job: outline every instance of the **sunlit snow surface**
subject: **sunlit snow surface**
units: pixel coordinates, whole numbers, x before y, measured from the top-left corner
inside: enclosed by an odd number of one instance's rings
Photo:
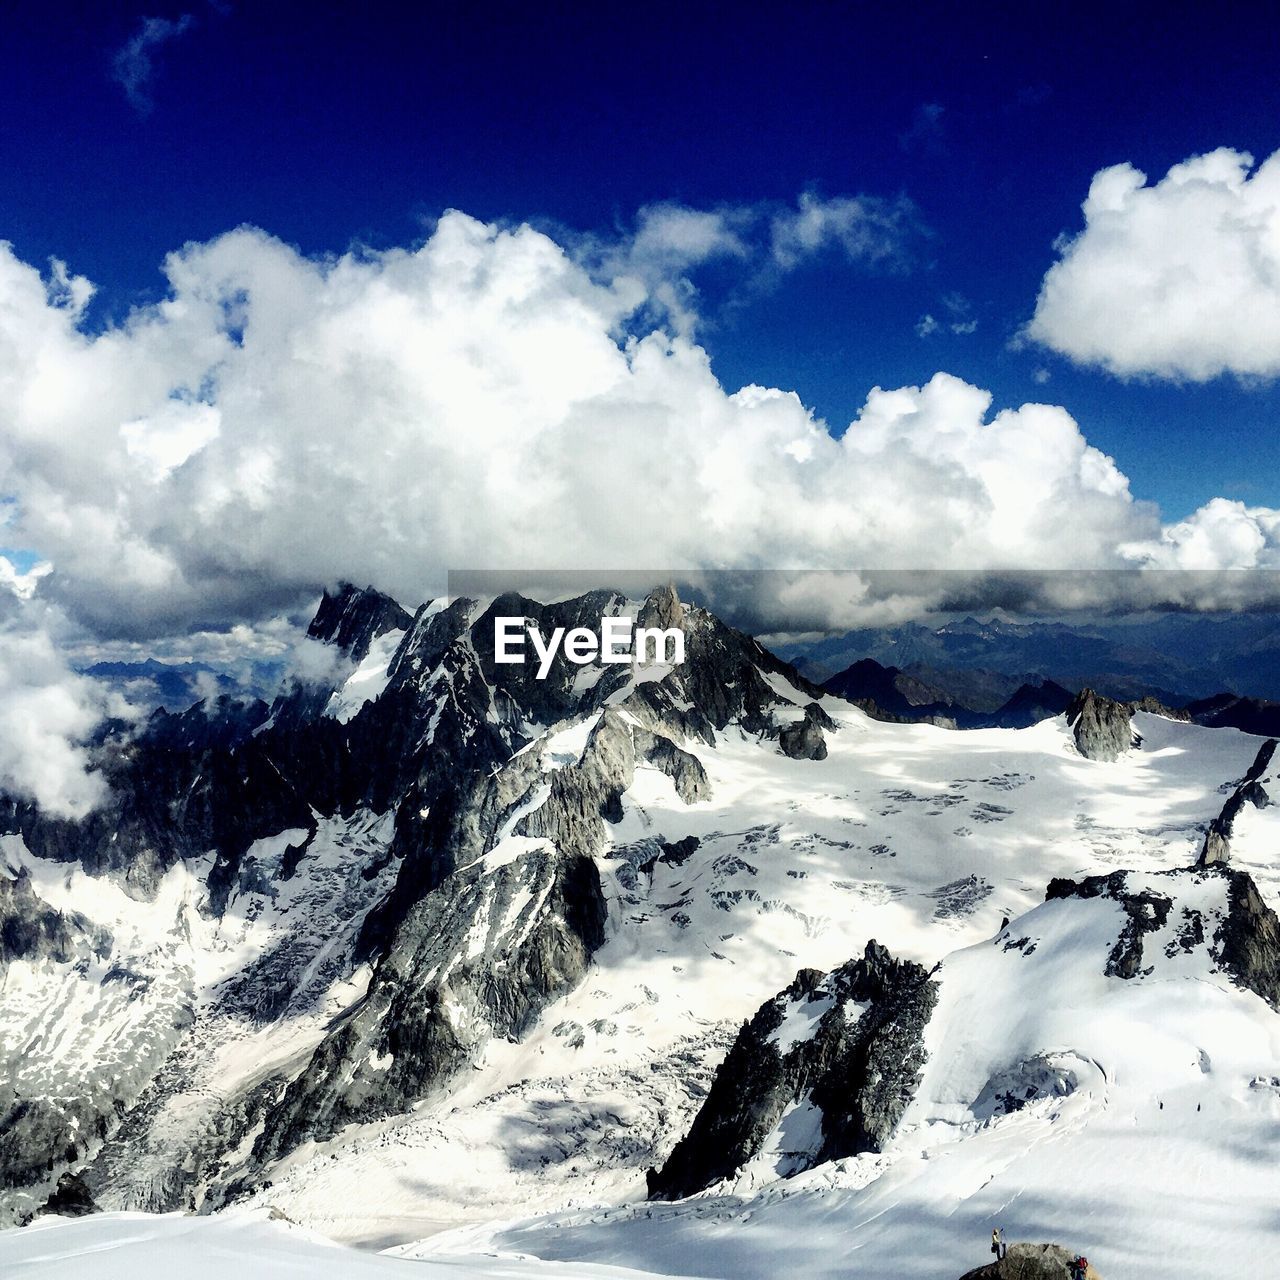
[[[430,1258],[475,1251],[583,1261],[587,1270],[504,1270],[479,1257],[461,1275],[605,1275],[607,1265],[685,1276],[843,1276],[943,1280],[981,1262],[993,1224],[1011,1239],[1058,1240],[1086,1251],[1107,1279],[1268,1275],[1280,1241],[1280,1015],[1183,956],[1142,980],[1105,979],[1102,971],[1119,927],[1119,909],[1109,902],[1043,901],[1051,877],[1186,867],[1196,859],[1206,826],[1256,756],[1260,738],[1138,715],[1143,748],[1107,765],[1080,758],[1061,719],[1024,730],[955,731],[878,723],[830,698],[823,705],[840,723],[823,762],[787,760],[771,742],[728,730],[714,748],[686,742],[710,775],[712,799],[688,806],[658,770],[641,766],[599,865],[609,898],[609,939],[581,987],[551,1007],[523,1043],[493,1043],[445,1101],[295,1151],[256,1200],[333,1239]],[[687,1129],[738,1026],[806,966],[828,969],[859,953],[869,937],[928,967],[945,958],[923,1085],[889,1151],[777,1181],[794,1151],[812,1145],[814,1116],[802,1100],[735,1184],[678,1205],[643,1205],[645,1167],[660,1163]],[[186,1107],[250,1084],[265,1065],[302,1060],[334,1009],[359,996],[366,975],[325,970],[332,924],[355,905],[355,919],[390,881],[363,881],[390,835],[360,814],[366,832],[322,824],[314,861],[274,899],[246,888],[211,939],[170,933],[216,927],[191,909],[190,872],[174,871],[157,904],[120,903],[65,868],[35,867],[40,894],[119,931],[137,917],[137,955],[153,946],[194,1004],[210,1062]],[[228,1011],[227,981],[280,948],[314,966],[313,1001],[267,1027],[240,1025]],[[1244,811],[1235,846],[1270,906],[1280,906],[1280,810]],[[578,759],[589,730],[573,723],[552,727],[547,768]],[[5,991],[0,1030],[37,1045],[32,1006]],[[1044,1096],[1010,1115],[990,1103],[1006,1082],[1039,1082]],[[686,862],[639,866],[688,834],[701,842]],[[341,1253],[343,1274],[362,1275],[356,1264],[427,1276],[388,1259]],[[195,1227],[174,1229],[171,1259],[211,1247]],[[90,1022],[102,1013],[69,975],[68,1007]],[[484,858],[497,868],[518,853],[513,834]],[[245,1276],[322,1273],[238,1270]],[[31,856],[6,844],[10,864]]]
[[[458,1259],[434,1259],[427,1264],[346,1249],[291,1223],[271,1219],[266,1213],[231,1214],[215,1218],[168,1215],[115,1214],[76,1220],[45,1218],[30,1228],[0,1232],[0,1274],[8,1280],[159,1280],[177,1276],[188,1280],[449,1280],[644,1280],[639,1272],[605,1266],[504,1259],[481,1255]]]
[[[405,634],[403,630],[392,630],[374,639],[370,644],[367,655],[329,700],[324,712],[342,723],[348,723],[365,704],[378,698],[384,691],[389,681],[390,667]]]
[[[573,1208],[588,1213],[499,1237],[496,1248],[727,1276],[776,1274],[791,1249],[791,1214],[815,1214],[830,1223],[825,1235],[802,1216],[792,1225],[817,1251],[805,1272],[843,1274],[849,1249],[865,1257],[868,1275],[932,1276],[1004,1203],[1041,1204],[1036,1214],[1010,1218],[1011,1238],[1050,1236],[1096,1212],[1091,1198],[1043,1177],[1034,1157],[1045,1127],[1056,1135],[1091,1127],[1072,1161],[1103,1164],[1076,1184],[1106,1183],[1100,1229],[1081,1242],[1107,1258],[1106,1226],[1147,1218],[1153,1240],[1171,1227],[1152,1206],[1207,1181],[1251,1180],[1245,1199],[1203,1193],[1226,1226],[1249,1216],[1248,1198],[1280,1194],[1280,1180],[1242,1159],[1242,1144],[1202,1118],[1211,1151],[1164,1156],[1177,1131],[1170,1099],[1167,1126],[1149,1133],[1135,1128],[1159,1077],[1125,1084],[1142,1095],[1124,1105],[1088,1073],[1122,1047],[1096,1043],[1099,1028],[1127,1025],[1093,1008],[1113,934],[1091,951],[989,999],[1036,1013],[1017,1042],[1082,1058],[1071,1124],[1031,1112],[956,1131],[953,1120],[921,1120],[914,1154],[854,1161],[765,1191],[762,1203],[626,1209],[597,1223],[593,1207],[643,1199],[643,1168],[662,1159],[686,1128],[736,1027],[806,965],[827,969],[858,953],[869,937],[926,964],[996,934],[1003,920],[1038,908],[1052,876],[1189,865],[1224,798],[1219,786],[1242,776],[1260,745],[1254,737],[1139,716],[1144,748],[1111,765],[1080,758],[1061,720],[1020,731],[949,732],[928,726],[883,725],[830,701],[842,723],[825,762],[791,761],[753,739],[728,733],[713,750],[691,745],[712,778],[713,799],[686,807],[659,771],[640,769],[602,870],[611,893],[611,937],[583,986],[554,1006],[524,1044],[492,1044],[482,1068],[442,1108],[361,1130],[289,1160],[264,1198],[339,1238],[388,1245],[423,1218],[431,1225]],[[1187,982],[1175,996],[1134,990],[1126,1017],[1167,1019],[1181,1062],[1198,1065],[1197,1046],[1175,1040],[1182,1006],[1198,989]],[[1234,1070],[1228,1090],[1242,1098],[1242,1139],[1250,1150],[1269,1148],[1272,1098]],[[659,863],[651,880],[623,871],[688,833],[701,837],[700,849],[679,867]],[[1275,1016],[1249,996],[1248,1024],[1264,1041],[1247,1066],[1272,1075],[1280,1061],[1268,1029]],[[921,1230],[925,1206],[934,1231],[921,1234],[918,1266],[901,1262],[901,1232]],[[740,1232],[742,1214],[780,1216],[764,1241]],[[871,1182],[883,1170],[883,1181],[854,1197],[827,1194],[825,1180]],[[737,1189],[746,1195],[764,1186],[771,1173],[756,1160]],[[1253,868],[1269,901],[1279,902],[1274,867]],[[558,737],[555,754],[572,759],[580,746],[577,733]],[[934,1149],[945,1139],[962,1139],[944,1164]],[[1145,1274],[1126,1252],[1121,1274]],[[1193,1256],[1216,1257],[1211,1234]],[[823,1191],[792,1203],[805,1184]],[[1136,1022],[1139,1048],[1154,1041]],[[995,1043],[999,1065],[1015,1051]],[[1220,1032],[1232,1044],[1243,1022]],[[1051,1144],[1049,1166],[1067,1158]],[[785,1165],[785,1134],[774,1171]]]

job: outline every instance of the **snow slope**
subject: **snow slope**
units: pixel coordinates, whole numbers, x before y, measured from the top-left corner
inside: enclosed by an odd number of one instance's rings
[[[751,737],[729,730],[713,748],[686,742],[710,775],[712,799],[687,806],[657,769],[639,769],[602,864],[610,894],[610,938],[584,984],[560,1001],[522,1043],[492,1042],[477,1070],[442,1104],[373,1125],[351,1127],[333,1142],[301,1149],[283,1163],[259,1198],[339,1239],[386,1246],[409,1237],[416,1221],[439,1225],[642,1199],[645,1169],[662,1160],[688,1125],[737,1026],[805,966],[831,969],[874,937],[899,954],[931,965],[952,950],[996,934],[1001,922],[1041,903],[1048,879],[1132,867],[1166,868],[1194,862],[1206,820],[1220,808],[1219,783],[1242,774],[1258,749],[1255,738],[1140,715],[1145,748],[1109,765],[1082,759],[1061,720],[1022,730],[953,731],[878,723],[831,698],[824,706],[840,723],[824,761],[791,761]],[[702,842],[686,862],[636,869],[660,847],[692,834]],[[571,736],[559,732],[554,755],[570,757]]]
[[[789,1182],[753,1188],[754,1174],[685,1202],[557,1215],[509,1227],[442,1236],[398,1252],[425,1258],[463,1245],[603,1263],[618,1259],[673,1275],[689,1269],[724,1277],[863,1275],[908,1280],[943,1277],[979,1263],[992,1227],[1000,1224],[1009,1240],[1056,1240],[1087,1254],[1102,1275],[1134,1278],[1268,1276],[1280,1232],[1275,1215],[1280,1175],[1274,1155],[1280,1136],[1280,1014],[1219,971],[1208,944],[1184,947],[1179,933],[1187,911],[1200,912],[1209,938],[1226,911],[1223,881],[1211,874],[1186,871],[1174,876],[1132,873],[1127,887],[1171,896],[1175,909],[1165,927],[1145,939],[1150,971],[1128,980],[1104,972],[1127,917],[1113,900],[1069,898],[1042,903],[993,938],[948,956],[938,973],[942,993],[928,1032],[929,1059],[917,1097],[887,1151],[824,1165]]]
[[[134,900],[109,877],[88,877],[76,864],[52,864],[32,856],[17,836],[0,837],[0,875],[27,873],[41,899],[60,911],[74,913],[112,937],[110,959],[13,960],[0,975],[0,1078],[16,1099],[40,1098],[65,1117],[73,1133],[90,1136],[89,1151],[100,1151],[112,1169],[112,1189],[103,1206],[153,1207],[173,1184],[189,1179],[198,1166],[200,1145],[226,1123],[222,1112],[272,1070],[312,1050],[331,1017],[361,995],[369,971],[347,965],[350,942],[365,913],[390,887],[392,868],[364,874],[384,859],[391,828],[388,818],[361,811],[349,818],[318,819],[314,834],[293,829],[255,843],[220,918],[206,911],[208,864],[178,864],[167,873],[153,902]],[[99,1115],[114,1109],[116,1098],[138,1112],[105,1147],[91,1138]],[[10,1216],[38,1209],[57,1179],[8,1194]],[[280,881],[276,873],[288,846],[306,844],[295,875]]]
[[[73,863],[35,858],[18,835],[0,837],[0,875],[23,878],[49,907],[83,920],[85,942],[74,956],[11,960],[0,979],[0,1083],[19,1106],[36,1099],[70,1128],[103,1126],[83,1147],[105,1210],[233,1203],[284,1212],[297,1230],[237,1216],[206,1223],[121,1216],[0,1236],[0,1262],[30,1269],[76,1253],[114,1259],[222,1256],[266,1276],[323,1246],[302,1232],[436,1260],[479,1249],[558,1262],[449,1262],[464,1274],[595,1275],[617,1265],[670,1275],[948,1277],[982,1261],[983,1238],[998,1223],[1010,1239],[1058,1239],[1070,1231],[1107,1277],[1163,1276],[1175,1248],[1185,1276],[1221,1276],[1223,1251],[1275,1251],[1280,1058],[1274,1011],[1224,978],[1203,951],[1169,954],[1141,981],[1105,976],[1123,912],[1107,899],[1044,901],[1048,880],[1128,870],[1133,883],[1195,862],[1210,822],[1258,755],[1258,737],[1138,714],[1141,747],[1108,764],[1083,758],[1062,718],[1021,730],[953,731],[878,722],[833,697],[822,697],[824,759],[791,759],[778,732],[816,722],[813,691],[762,662],[754,675],[770,699],[710,734],[681,726],[697,692],[676,668],[576,673],[559,702],[541,689],[537,714],[484,676],[471,638],[439,607],[378,638],[322,713],[325,753],[351,741],[393,701],[418,716],[378,767],[419,751],[397,810],[354,803],[269,826],[237,855],[223,907],[212,908],[213,853],[169,867],[149,901]],[[356,945],[367,918],[385,906],[448,795],[415,788],[486,734],[496,747],[534,733],[535,742],[456,781],[496,787],[505,808],[487,840],[432,887],[484,944],[527,937],[547,895],[496,892],[550,837],[526,833],[611,716],[637,735],[660,730],[703,771],[705,785],[640,751],[595,855],[607,910],[604,939],[581,980],[516,1038],[490,1037],[453,1077],[392,1114],[353,1111],[360,1119],[255,1167],[254,1147],[283,1091],[370,1001],[378,961]],[[818,1116],[799,1098],[763,1152],[731,1184],[678,1204],[644,1204],[646,1169],[661,1164],[690,1125],[739,1026],[806,967],[830,971],[875,940],[941,974],[921,1089],[888,1149],[787,1178],[795,1151],[812,1150]],[[1276,807],[1241,811],[1230,855],[1280,908]],[[1178,894],[1207,918],[1222,910],[1208,878],[1178,884]],[[56,1171],[5,1199],[10,1220],[41,1205]],[[337,1066],[375,1080],[391,1063],[377,1054]],[[812,1010],[795,1009],[781,1034],[791,1043],[809,1033]],[[643,718],[655,688],[671,693],[660,725]],[[1000,1098],[1031,1088],[1030,1104],[1009,1112]],[[110,963],[93,952],[95,931],[111,935]],[[494,953],[493,981],[512,977]],[[364,1256],[328,1251],[352,1269]]]
[[[482,1256],[417,1263],[342,1248],[314,1233],[266,1213],[228,1214],[213,1218],[125,1213],[74,1220],[48,1217],[25,1229],[0,1232],[0,1274],[11,1280],[166,1280],[177,1273],[187,1280],[303,1280],[550,1280],[645,1280],[641,1272],[608,1266],[547,1263],[535,1259],[503,1260]]]

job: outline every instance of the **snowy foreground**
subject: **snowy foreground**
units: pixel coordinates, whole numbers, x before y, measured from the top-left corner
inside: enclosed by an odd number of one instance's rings
[[[282,1280],[298,1276],[328,1280],[472,1280],[643,1280],[643,1273],[604,1265],[505,1260],[479,1255],[457,1259],[437,1258],[423,1264],[344,1248],[308,1230],[259,1212],[225,1214],[213,1219],[178,1215],[112,1214],[77,1220],[46,1218],[25,1229],[0,1232],[0,1274],[8,1280],[146,1280],[177,1275],[186,1280]]]

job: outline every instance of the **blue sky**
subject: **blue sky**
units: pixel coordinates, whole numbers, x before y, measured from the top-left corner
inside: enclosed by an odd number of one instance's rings
[[[312,254],[414,242],[444,209],[603,236],[631,226],[638,208],[664,200],[698,208],[794,202],[799,192],[911,200],[920,226],[890,270],[821,253],[777,281],[744,283],[728,263],[692,276],[700,291],[701,338],[727,388],[753,381],[789,389],[841,430],[874,386],[921,384],[940,368],[994,392],[998,407],[1037,398],[1066,406],[1093,444],[1114,456],[1137,492],[1177,519],[1216,495],[1274,505],[1280,486],[1275,384],[1243,386],[1229,374],[1200,385],[1114,376],[1011,341],[1029,318],[1057,236],[1081,229],[1080,205],[1097,170],[1126,161],[1155,178],[1186,157],[1227,145],[1264,159],[1280,146],[1280,108],[1266,7],[1085,6],[900,6],[560,5],[315,6],[188,3],[180,6],[18,5],[7,10],[0,63],[0,236],[35,265],[55,256],[99,285],[90,319],[98,325],[164,293],[159,266],[167,251],[249,222]],[[118,61],[147,18],[165,21],[132,64]],[[927,314],[940,326],[923,339],[916,331]]]

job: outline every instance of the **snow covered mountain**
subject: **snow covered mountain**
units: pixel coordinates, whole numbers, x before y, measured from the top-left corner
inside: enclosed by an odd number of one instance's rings
[[[11,796],[0,807],[0,1212],[10,1225],[50,1206],[120,1211],[275,1211],[329,1238],[422,1259],[497,1251],[558,1260],[553,1272],[511,1262],[512,1274],[603,1274],[605,1264],[681,1276],[957,1276],[979,1261],[994,1224],[1012,1239],[1060,1241],[1088,1253],[1103,1276],[1162,1276],[1176,1244],[1181,1275],[1222,1276],[1222,1250],[1274,1249],[1280,1107],[1280,958],[1277,767],[1263,740],[1081,695],[1064,715],[1021,729],[956,730],[879,721],[815,686],[753,640],[663,591],[637,603],[604,591],[549,605],[517,597],[431,602],[412,616],[378,592],[346,588],[323,601],[311,633],[334,657],[327,678],[285,690],[272,705],[220,702],[107,733],[98,753],[113,799],[80,824],[54,818]],[[621,615],[685,632],[684,663],[555,665],[549,676],[493,661],[494,618],[514,614],[549,632]],[[64,1229],[45,1225],[0,1236],[0,1259],[25,1240]]]

